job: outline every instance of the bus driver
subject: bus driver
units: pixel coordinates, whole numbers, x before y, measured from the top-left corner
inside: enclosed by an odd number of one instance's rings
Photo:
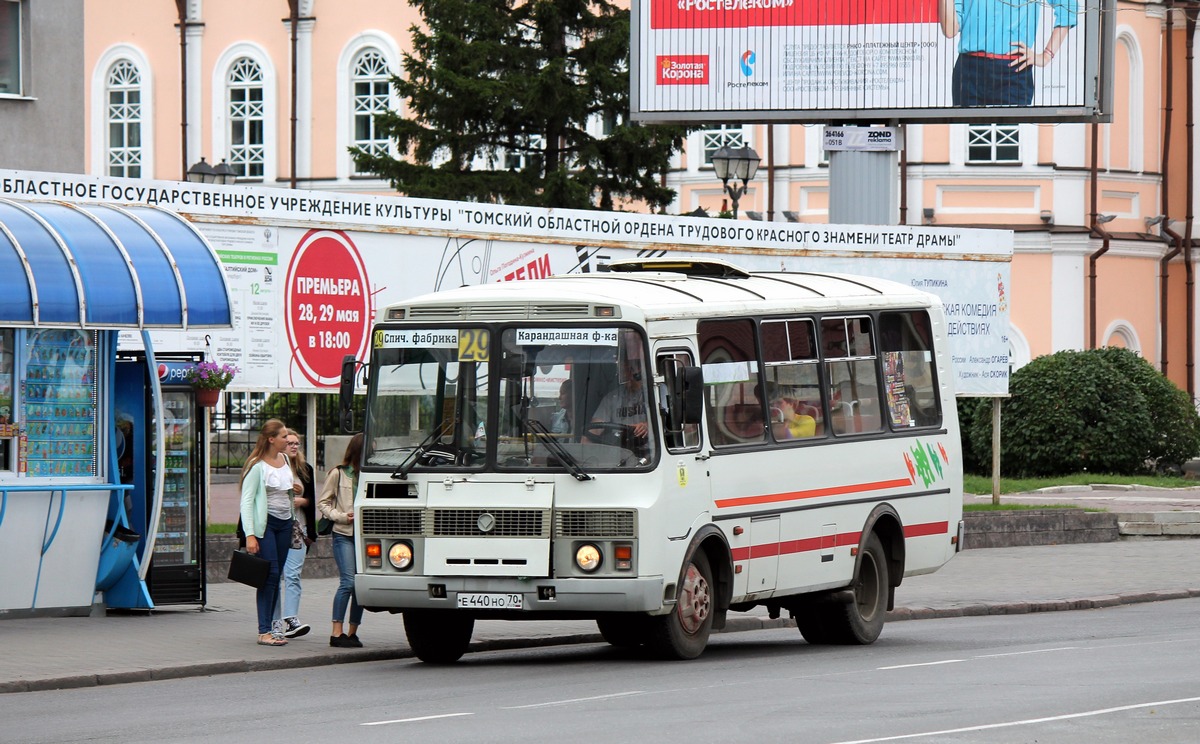
[[[622,445],[632,450],[640,457],[648,454],[648,407],[643,377],[645,369],[641,346],[635,334],[623,333],[618,351],[618,386],[605,395],[595,410],[582,442],[603,443],[605,431],[614,431],[621,435]]]

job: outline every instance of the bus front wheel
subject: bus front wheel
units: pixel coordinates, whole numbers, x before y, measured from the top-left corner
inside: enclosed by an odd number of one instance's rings
[[[403,615],[404,626],[409,645],[416,657],[425,663],[436,664],[450,664],[460,659],[467,651],[473,631],[474,619],[457,613],[438,611],[404,610]]]
[[[667,615],[652,618],[646,645],[651,652],[663,658],[684,660],[698,657],[706,646],[711,630],[715,605],[712,571],[706,555],[698,549],[689,560],[678,591],[676,605]]]
[[[852,598],[849,602],[831,601],[816,602],[802,607],[796,615],[797,625],[805,640],[812,644],[866,645],[875,642],[881,633],[887,609],[889,580],[887,556],[877,535],[872,532],[863,545],[857,573],[851,586]]]

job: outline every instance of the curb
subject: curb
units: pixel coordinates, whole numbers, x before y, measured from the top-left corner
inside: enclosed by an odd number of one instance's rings
[[[47,679],[0,682],[0,694],[82,688],[225,674],[306,668],[329,665],[413,658],[412,649],[400,648],[361,650],[343,650],[339,653],[322,653],[310,656],[272,660],[242,660],[193,664],[162,668],[60,677]],[[1200,588],[1096,596],[1069,599],[968,604],[957,607],[900,607],[888,612],[885,622],[998,615],[1015,615],[1048,612],[1086,610],[1178,599],[1200,598]],[[470,643],[469,653],[603,642],[601,635],[597,632],[525,639],[497,639]],[[789,618],[729,617],[725,629],[713,632],[719,634],[757,630],[796,627],[795,621]]]

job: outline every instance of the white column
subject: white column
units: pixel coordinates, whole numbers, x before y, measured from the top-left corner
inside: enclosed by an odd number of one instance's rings
[[[312,40],[315,19],[299,21],[297,32],[297,80],[296,93],[297,103],[296,112],[297,118],[296,141],[297,154],[296,165],[296,178],[311,178],[312,170],[311,162],[312,150]]]

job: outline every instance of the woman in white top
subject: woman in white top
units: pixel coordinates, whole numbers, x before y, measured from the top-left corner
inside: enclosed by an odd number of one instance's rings
[[[263,426],[254,449],[243,467],[241,481],[241,519],[246,535],[246,550],[270,561],[270,570],[266,585],[257,590],[258,645],[285,646],[288,641],[279,633],[272,633],[272,616],[279,597],[279,580],[290,549],[292,532],[294,480],[292,470],[285,454],[287,443],[287,429],[281,420],[270,419]]]

